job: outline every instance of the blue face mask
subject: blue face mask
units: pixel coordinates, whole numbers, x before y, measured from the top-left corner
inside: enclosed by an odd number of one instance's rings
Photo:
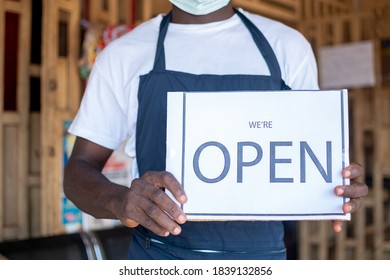
[[[209,14],[216,11],[225,6],[231,1],[229,0],[169,0],[171,3],[180,9],[190,14],[195,15],[204,15]]]

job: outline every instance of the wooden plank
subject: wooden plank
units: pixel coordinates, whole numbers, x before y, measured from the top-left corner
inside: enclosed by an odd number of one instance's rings
[[[19,14],[20,26],[20,32],[15,35],[18,36],[19,46],[17,53],[18,60],[16,97],[18,110],[14,112],[3,112],[3,89],[1,89],[1,114],[0,143],[1,147],[0,158],[0,177],[5,179],[0,184],[1,201],[4,207],[1,211],[0,226],[4,234],[0,234],[0,240],[8,238],[20,238],[27,237],[28,233],[28,227],[26,211],[27,197],[26,198],[27,165],[27,111],[29,107],[29,80],[30,44],[31,6],[31,0],[22,0],[18,2],[1,1],[1,21],[4,23],[4,19],[5,11]],[[4,51],[0,53],[1,79],[3,79],[4,63]],[[4,38],[4,30],[2,27],[1,32],[1,37]]]
[[[117,24],[125,24],[130,25],[130,23],[134,21],[132,21],[133,13],[132,9],[134,0],[118,0],[117,6],[118,8],[117,14],[117,18],[116,20]]]
[[[338,1],[332,0],[319,0],[325,3],[327,5],[334,8],[336,10],[340,12],[346,12],[353,13],[354,11],[354,3],[351,1],[350,0],[344,1],[336,0]]]
[[[356,234],[356,254],[355,259],[360,260],[364,260],[366,256],[365,252],[366,250],[366,228],[365,230],[366,224],[366,212],[365,214],[366,207],[364,203],[361,208],[354,216],[353,214],[353,219],[355,219],[355,224],[354,231]]]
[[[58,8],[59,6],[61,10],[66,10],[66,11],[71,13],[72,11],[73,13],[73,10],[75,3],[74,1],[64,0],[57,0],[58,2]],[[95,1],[97,0],[92,0]]]
[[[41,150],[40,143],[41,136],[40,133],[41,129],[40,128],[40,120],[41,116],[39,112],[34,112],[30,114],[29,140],[30,138],[29,155],[29,176],[34,175],[39,176],[41,172],[40,163],[41,163],[40,148]],[[34,184],[34,182],[31,182],[29,178],[28,183],[30,185]]]
[[[31,186],[35,186],[39,188],[40,182],[40,176],[38,175],[29,175],[27,179],[29,188],[31,188]]]
[[[351,40],[352,42],[356,42],[361,41],[360,31],[362,27],[361,25],[361,21],[359,17],[355,16],[351,19],[351,31],[350,29],[351,35]]]
[[[5,11],[6,10],[8,12],[19,13],[17,14],[21,13],[24,4],[23,0],[19,2],[13,1],[4,0]]]
[[[384,218],[383,201],[383,175],[381,169],[380,163],[374,163],[374,184],[373,188],[374,196],[374,253],[375,259],[383,259],[383,255],[384,235],[384,227],[383,222]]]
[[[299,223],[299,239],[300,241],[298,242],[299,246],[298,254],[298,258],[302,260],[307,260],[311,257],[309,257],[310,247],[310,243],[308,242],[309,236],[310,238],[309,232],[309,228],[308,230],[309,224],[311,222],[306,221],[302,221],[300,222]]]
[[[29,216],[31,237],[34,238],[41,237],[41,232],[40,228],[41,220],[40,222],[41,217],[40,208],[40,199],[41,193],[40,195],[41,190],[39,185],[40,181],[39,182],[39,177],[35,177],[38,181],[34,183],[29,186],[29,212],[28,210]],[[32,180],[35,181],[37,180]]]
[[[357,18],[361,20],[373,20],[373,15],[371,12],[367,11],[357,11],[353,14],[348,14],[332,15],[322,18],[310,18],[306,19],[302,22],[301,23],[305,25],[310,24],[318,24],[320,25],[325,23],[323,22],[332,22],[336,20],[348,21],[352,21]],[[371,32],[371,36],[374,35]],[[362,40],[364,39],[363,37]]]
[[[42,213],[50,213],[50,208],[48,207],[49,193],[47,187],[50,182],[48,179],[49,171],[47,167],[48,163],[48,154],[47,150],[50,142],[50,138],[48,138],[48,126],[47,121],[53,117],[49,113],[48,109],[53,102],[49,102],[50,94],[50,81],[52,77],[50,74],[51,66],[48,62],[56,62],[51,60],[53,56],[51,53],[52,38],[54,35],[53,26],[57,26],[55,21],[52,18],[52,11],[55,7],[53,2],[49,0],[43,0],[42,27],[42,64],[41,71],[42,69],[41,77],[42,81],[41,86],[42,87],[41,92],[42,99],[41,100],[41,112],[42,116],[41,133],[41,170],[42,174],[41,181],[41,191],[40,195],[41,207],[40,211],[41,215],[41,228],[40,230],[42,235],[47,235],[49,232],[49,227],[48,216]]]
[[[109,2],[108,19],[108,24],[113,26],[118,24],[119,16],[119,12],[120,8],[119,5],[119,1],[114,1],[110,0],[112,1],[107,1]]]
[[[104,0],[95,0],[93,1],[94,5],[90,5],[90,21],[94,23],[100,23],[106,25],[117,25],[118,23],[120,11],[123,7],[120,7],[119,2],[118,0],[113,0],[107,1],[108,5],[108,7],[104,7]],[[74,3],[71,4],[74,5]],[[72,9],[74,8],[73,6]]]
[[[19,124],[21,121],[21,117],[19,113],[15,112],[8,111],[3,113],[2,118],[3,124]]]
[[[314,4],[313,15],[311,16],[318,17],[323,16],[321,7],[322,9],[323,3],[320,1],[316,1],[312,4]]]
[[[320,221],[319,224],[319,240],[320,238],[319,247],[319,259],[321,260],[325,260],[329,259],[328,250],[330,240],[329,239],[330,226],[329,221]]]
[[[341,260],[345,259],[346,254],[345,253],[345,249],[346,233],[346,229],[344,228],[344,229],[341,233],[337,233],[335,236],[335,259],[337,260]],[[346,225],[343,226],[345,227]]]
[[[273,4],[270,2],[264,2],[260,0],[251,1],[243,0],[233,0],[232,2],[234,6],[238,7],[242,7],[242,8],[252,12],[260,14],[271,17],[271,18],[283,20],[284,22],[288,22],[297,23],[299,20],[298,16],[300,14],[296,8],[298,6],[285,5],[283,10],[283,6]],[[272,2],[277,2],[276,0]]]
[[[381,88],[378,82],[374,90],[373,102],[374,132],[374,166],[373,170],[374,212],[374,254],[376,259],[382,259],[384,255],[383,245],[385,244],[384,223],[385,214],[384,207],[385,200],[384,197],[384,186],[383,182],[384,176],[382,168],[383,158],[383,149],[384,145],[383,140],[383,129],[382,131],[383,114],[380,110],[382,106],[381,94]],[[377,43],[375,48],[376,52],[375,60],[376,68],[376,77],[380,77],[381,73],[379,68],[380,62],[380,45]],[[386,145],[388,145],[387,141]]]
[[[69,107],[68,104],[68,96],[70,91],[69,82],[69,75],[68,58],[60,57],[57,60],[57,73],[58,77],[62,77],[57,79],[57,86],[56,90],[53,94],[57,95],[56,96],[56,103],[55,107],[60,110],[65,110]]]
[[[305,5],[306,17],[304,18],[312,18],[314,13],[314,9],[315,1],[317,0],[307,0]]]
[[[313,19],[313,20],[321,18],[327,18],[327,19],[331,16],[337,16],[343,14],[350,14],[354,12],[353,5],[351,2],[343,2],[331,0],[303,0],[301,3],[302,17],[299,19]]]
[[[354,157],[353,161],[361,163],[365,163],[364,142],[364,133],[365,129],[364,122],[364,118],[365,112],[363,108],[366,103],[363,101],[365,96],[365,92],[361,90],[357,89],[350,93],[351,99],[353,100],[352,104],[354,116],[350,122],[353,127],[353,139],[355,150],[351,151],[355,158]],[[365,206],[363,205],[358,215],[352,215],[352,222],[355,223],[354,231],[356,234],[356,255],[355,259],[365,259],[365,249],[366,245],[365,240]],[[337,243],[337,259],[346,259],[345,250],[346,246],[345,242],[345,238],[338,238]],[[352,24],[351,29],[355,28]]]
[[[300,5],[299,1],[295,0],[273,0],[272,2],[276,4],[279,4],[281,6],[285,6],[289,7],[293,9],[298,9]]]
[[[31,64],[29,67],[29,74],[31,77],[40,78],[41,70],[41,69],[40,65],[36,64]]]
[[[21,28],[20,47],[18,53],[19,64],[18,83],[19,90],[18,95],[18,106],[21,117],[21,121],[19,129],[20,139],[20,144],[19,148],[20,150],[19,157],[16,159],[19,163],[20,188],[19,193],[20,204],[19,207],[20,210],[19,219],[21,230],[18,236],[20,238],[27,238],[29,234],[27,214],[27,206],[28,202],[27,191],[28,161],[28,124],[30,101],[30,78],[29,73],[31,41],[31,20],[32,0],[23,0],[23,5],[21,21]]]
[[[76,114],[80,104],[81,94],[81,81],[79,73],[79,63],[78,65],[80,54],[80,30],[79,26],[80,18],[80,14],[81,6],[80,1],[72,1],[72,11],[70,14],[70,19],[69,38],[71,38],[71,42],[69,42],[68,64],[69,70],[69,78],[68,82],[70,91],[67,93],[68,101],[68,110],[74,115]],[[116,24],[118,19],[118,10],[112,17],[111,22]],[[109,1],[110,3],[115,1]]]
[[[299,259],[305,260],[314,258],[324,260],[329,259],[329,247],[330,241],[327,237],[330,230],[329,221],[301,221],[299,225],[300,225],[299,236],[300,236],[299,247]]]
[[[57,48],[58,20],[57,12],[58,10],[57,1],[47,0],[43,0],[43,22],[42,37],[43,41],[42,48],[42,75],[41,73],[42,83],[41,85],[42,89],[41,112],[42,116],[41,131],[41,170],[42,174],[41,183],[41,233],[43,235],[48,235],[52,226],[52,209],[51,204],[53,203],[52,192],[54,186],[52,178],[52,164],[51,157],[54,152],[54,148],[52,145],[52,122],[55,121],[54,116],[55,97],[53,93],[56,89],[57,85],[57,72],[55,66],[57,61],[56,52]]]
[[[95,14],[94,22],[98,22],[103,24],[106,25],[110,22],[109,15],[103,8],[102,5],[102,0],[100,0],[100,5],[96,5]],[[92,16],[92,13],[91,14]]]
[[[143,0],[142,3],[142,13],[141,20],[144,21],[145,21],[151,18],[153,14],[153,0]]]
[[[19,129],[18,125],[5,125],[4,130],[4,141],[3,145],[4,151],[4,158],[3,160],[4,164],[3,169],[4,174],[2,179],[4,183],[3,198],[2,204],[4,213],[4,222],[3,226],[5,231],[8,228],[17,228],[19,224],[19,219],[18,221],[20,211],[19,206],[21,202],[18,193],[20,189],[20,180],[18,172],[18,166],[19,162],[15,160],[19,157],[19,146],[20,140]]]
[[[0,178],[3,178],[3,164],[4,160],[3,149],[4,145],[3,138],[3,122],[4,100],[4,69],[5,67],[4,62],[4,58],[5,40],[2,38],[5,38],[5,0],[0,0],[0,86],[0,102]],[[0,206],[0,242],[4,237],[4,230],[3,232],[4,218],[3,208],[4,207]],[[4,184],[3,180],[0,180],[0,202],[2,203],[4,200],[3,192],[4,194]]]
[[[45,0],[44,5],[43,55],[42,56],[42,91],[41,116],[42,120],[41,127],[41,183],[42,187],[41,192],[41,231],[43,235],[63,233],[64,229],[61,218],[62,177],[63,169],[63,155],[62,151],[63,121],[60,116],[65,113],[69,115],[73,114],[77,110],[73,108],[71,113],[71,107],[78,107],[79,103],[75,101],[80,99],[80,92],[77,61],[78,61],[80,6],[80,2],[76,0],[72,0],[66,1],[66,11],[67,15],[61,18],[58,16],[60,10],[64,11],[62,5],[63,1]],[[58,23],[60,19],[66,22],[69,28],[68,39],[67,45],[69,50],[66,56],[61,56],[56,52],[58,40]]]

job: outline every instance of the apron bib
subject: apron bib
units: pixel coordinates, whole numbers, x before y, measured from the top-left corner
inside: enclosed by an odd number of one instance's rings
[[[139,105],[136,132],[136,155],[140,177],[147,171],[165,171],[166,145],[167,91],[233,91],[256,90],[289,90],[282,79],[279,65],[273,50],[264,36],[256,26],[240,12],[236,9],[236,12],[250,32],[256,45],[266,62],[270,72],[270,76],[260,75],[199,75],[167,70],[165,64],[164,42],[171,17],[170,13],[165,16],[161,23],[154,65],[153,69],[147,74],[140,77],[140,82],[138,96]],[[281,222],[264,222],[228,221],[226,222],[188,222],[182,225],[182,233],[178,236],[159,237],[141,226],[135,229],[129,253],[129,258],[134,259],[252,259],[285,259],[285,249],[283,239],[283,226]]]

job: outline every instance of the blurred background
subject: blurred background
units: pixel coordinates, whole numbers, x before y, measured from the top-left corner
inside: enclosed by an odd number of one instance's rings
[[[115,221],[95,219],[77,209],[62,193],[62,173],[75,139],[66,132],[78,108],[89,73],[97,55],[109,43],[155,15],[168,12],[172,6],[168,0],[0,0],[0,259],[124,259],[130,240],[130,229],[122,227]],[[333,234],[330,221],[292,222],[286,223],[286,242],[290,259],[390,259],[390,0],[232,0],[234,6],[278,20],[301,31],[312,45],[318,62],[321,89],[344,88],[349,89],[350,153],[351,162],[359,162],[365,166],[366,174],[361,180],[369,184],[370,192],[363,206],[352,218],[341,234]],[[104,174],[111,180],[129,186],[131,161],[120,149],[114,153],[104,169]]]

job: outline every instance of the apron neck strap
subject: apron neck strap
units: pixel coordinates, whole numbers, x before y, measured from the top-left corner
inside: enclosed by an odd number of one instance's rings
[[[266,62],[270,72],[271,76],[276,78],[281,79],[281,74],[280,67],[274,52],[268,41],[260,30],[244,15],[240,11],[236,9],[236,13],[241,19],[244,23],[250,32],[256,45],[261,53]]]
[[[271,76],[277,79],[281,79],[281,73],[279,65],[276,57],[272,49],[272,48],[263,34],[246,16],[242,14],[239,10],[235,9],[236,14],[238,15],[250,32],[257,47],[264,58],[266,62],[270,72]],[[171,20],[171,12],[166,15],[163,18],[160,25],[159,37],[158,37],[156,54],[154,64],[154,70],[166,70],[165,57],[164,42],[168,29],[169,24]]]
[[[168,14],[164,16],[160,24],[159,37],[158,37],[156,54],[155,57],[154,65],[153,69],[156,70],[166,70],[165,57],[164,42],[168,29],[169,22],[171,21],[171,12],[168,13]]]

